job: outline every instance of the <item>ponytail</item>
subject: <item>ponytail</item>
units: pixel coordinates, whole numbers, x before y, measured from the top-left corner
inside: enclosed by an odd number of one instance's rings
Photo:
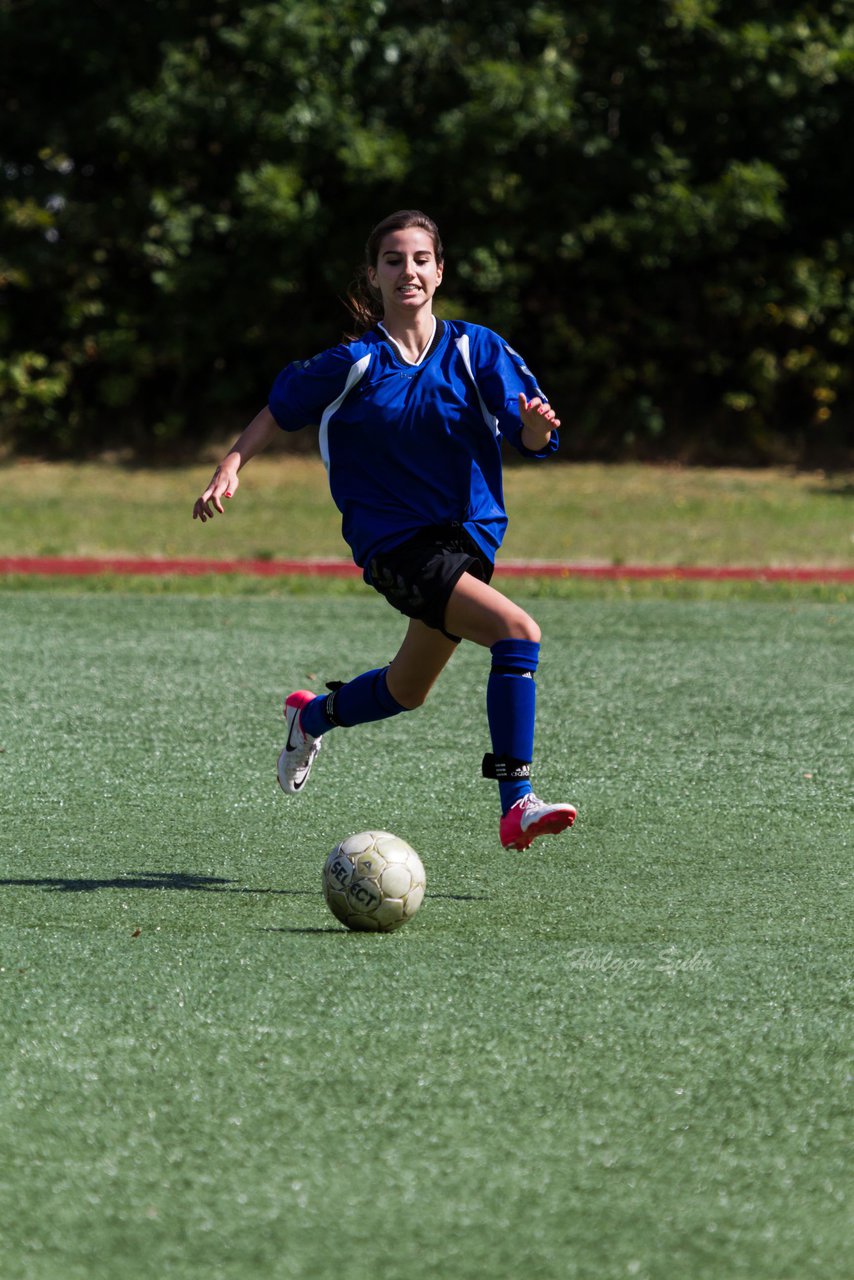
[[[382,318],[384,312],[380,292],[369,284],[367,273],[367,266],[363,264],[357,268],[344,300],[345,304],[352,318],[352,332],[347,332],[344,336],[346,341],[356,341],[366,332],[375,326]]]

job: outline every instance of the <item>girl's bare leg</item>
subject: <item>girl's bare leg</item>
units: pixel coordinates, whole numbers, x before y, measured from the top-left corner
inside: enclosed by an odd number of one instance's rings
[[[541,637],[540,629],[535,621],[519,606],[496,589],[470,574],[464,573],[456,585],[449,600],[445,616],[445,625],[448,631],[486,647],[506,639],[523,639],[538,643]]]
[[[413,709],[423,704],[433,685],[457,647],[457,642],[451,640],[441,632],[415,619],[410,619],[405,637],[397,654],[389,666],[386,679],[389,692],[404,708]]]

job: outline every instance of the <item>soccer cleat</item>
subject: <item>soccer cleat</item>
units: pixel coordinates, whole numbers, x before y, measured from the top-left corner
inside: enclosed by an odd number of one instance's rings
[[[572,826],[576,817],[576,808],[569,804],[549,805],[539,800],[533,793],[529,793],[513,804],[500,821],[500,840],[503,847],[518,850],[526,850],[537,837],[546,834],[556,834]]]
[[[300,714],[303,708],[316,697],[311,691],[301,690],[291,693],[285,700],[284,711],[288,732],[285,746],[278,758],[277,773],[280,786],[287,794],[298,794],[305,785],[315,759],[322,745],[322,736],[313,737],[302,730],[300,723]]]

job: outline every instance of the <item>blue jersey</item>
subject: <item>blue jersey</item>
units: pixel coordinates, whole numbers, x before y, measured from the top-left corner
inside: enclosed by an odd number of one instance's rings
[[[434,340],[418,364],[409,364],[381,329],[370,330],[358,340],[286,366],[275,381],[269,400],[270,411],[281,428],[288,431],[319,423],[320,452],[328,472],[332,497],[342,514],[342,532],[358,566],[365,566],[372,556],[400,544],[426,527],[460,522],[492,561],[507,529],[501,462],[502,435],[525,456],[545,457],[558,447],[555,430],[545,448],[534,454],[522,444],[518,394],[547,399],[521,357],[493,331],[470,323],[438,321]]]

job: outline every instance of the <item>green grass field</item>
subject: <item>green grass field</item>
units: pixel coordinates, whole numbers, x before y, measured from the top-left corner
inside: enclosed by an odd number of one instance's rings
[[[484,654],[464,645],[421,712],[331,736],[305,796],[287,801],[274,783],[283,691],[347,676],[392,656],[402,624],[368,591],[298,595],[176,588],[164,595],[33,584],[0,592],[2,843],[0,1270],[4,1280],[280,1280],[308,1277],[342,1280],[619,1280],[841,1280],[850,1276],[850,1083],[852,609],[771,595],[760,601],[589,598],[527,600],[544,630],[536,777],[539,792],[579,804],[576,829],[518,856],[499,849],[495,789],[476,775],[486,743]],[[337,838],[376,825],[410,839],[427,865],[428,896],[417,918],[396,935],[348,935],[327,912],[320,893],[320,866]]]

